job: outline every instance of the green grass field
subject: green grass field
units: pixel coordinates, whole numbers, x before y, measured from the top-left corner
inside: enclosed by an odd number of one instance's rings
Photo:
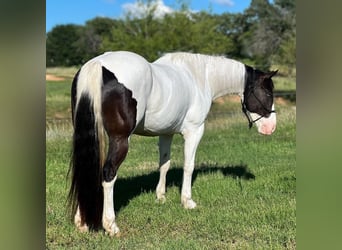
[[[70,122],[64,118],[70,118],[70,79],[62,82],[47,82],[46,105],[47,124],[46,131],[46,249],[238,249],[296,249],[296,243],[296,108],[288,102],[277,105],[277,131],[271,136],[260,136],[254,127],[249,131],[247,121],[241,111],[241,105],[237,102],[214,104],[206,126],[206,130],[197,151],[196,166],[193,176],[193,198],[199,206],[194,210],[184,210],[180,204],[180,190],[182,178],[183,148],[183,141],[180,135],[175,135],[172,147],[172,166],[167,176],[167,201],[163,204],[156,203],[155,190],[158,180],[158,137],[148,137],[132,136],[128,156],[119,169],[119,176],[115,186],[115,208],[117,217],[116,221],[121,231],[121,237],[110,238],[102,231],[83,234],[78,232],[69,218],[66,208],[66,200],[69,184],[66,176],[69,168],[71,139],[71,129]],[[57,123],[54,118],[63,119]]]

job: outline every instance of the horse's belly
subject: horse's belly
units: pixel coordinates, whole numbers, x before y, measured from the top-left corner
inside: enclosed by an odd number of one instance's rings
[[[187,113],[183,112],[177,112],[169,110],[170,111],[160,112],[157,114],[153,114],[146,112],[145,116],[137,126],[134,133],[142,135],[148,135],[152,136],[166,134],[172,134],[181,132],[183,126],[185,114]]]

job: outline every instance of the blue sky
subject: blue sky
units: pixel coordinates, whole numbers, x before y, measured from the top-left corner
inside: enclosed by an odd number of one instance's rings
[[[70,24],[68,23],[84,25],[85,22],[98,16],[113,18],[119,18],[124,16],[125,11],[136,10],[135,0],[46,0],[46,32],[50,31],[55,26],[59,24]],[[198,0],[188,1],[190,0],[184,2],[190,2],[190,9],[193,11],[210,10],[214,13],[220,14],[224,12],[228,12],[232,13],[241,12],[250,5],[251,0]],[[158,0],[162,11],[172,11],[178,7],[177,0]]]

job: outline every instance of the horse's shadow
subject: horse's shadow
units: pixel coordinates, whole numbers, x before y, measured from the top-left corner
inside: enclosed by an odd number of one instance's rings
[[[119,212],[123,207],[127,206],[131,199],[138,196],[143,193],[154,192],[158,182],[159,178],[159,171],[154,171],[147,174],[126,178],[118,178],[115,184],[114,202],[115,206],[115,211]],[[235,179],[244,179],[246,180],[255,179],[255,175],[248,170],[247,165],[242,164],[233,166],[222,166],[214,165],[202,164],[194,170],[192,177],[192,184],[196,181],[198,174],[208,174],[217,172],[221,172],[225,176],[231,177]],[[167,174],[167,180],[166,187],[172,187],[176,186],[181,190],[183,171],[182,167],[175,166],[169,170]]]

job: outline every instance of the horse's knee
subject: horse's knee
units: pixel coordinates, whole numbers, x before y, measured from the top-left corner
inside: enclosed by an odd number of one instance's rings
[[[111,161],[109,160],[107,160],[104,165],[103,168],[103,179],[105,182],[109,182],[113,180],[116,175],[117,169],[118,168],[113,166]]]

